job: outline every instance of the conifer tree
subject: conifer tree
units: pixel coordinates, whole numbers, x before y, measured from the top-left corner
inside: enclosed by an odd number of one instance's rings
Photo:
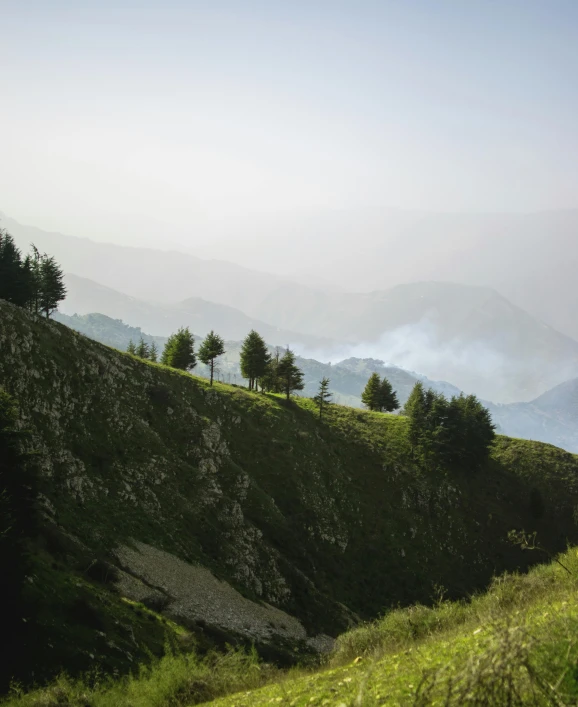
[[[482,465],[489,455],[490,447],[495,435],[495,429],[489,412],[474,395],[454,396],[449,402],[442,394],[429,390],[425,390],[419,381],[415,386],[402,412],[409,417],[408,435],[415,454],[430,466],[437,463],[467,465],[474,468]]]
[[[156,363],[158,360],[158,349],[155,342],[153,341],[150,346],[149,351],[149,358],[151,361]]]
[[[48,319],[50,315],[58,306],[59,302],[65,298],[66,294],[66,288],[63,281],[63,274],[62,270],[53,257],[44,255],[42,258],[40,268],[40,309]]]
[[[28,255],[23,259],[11,235],[0,228],[0,297],[19,306],[24,307],[35,313],[43,313],[48,317],[57,308],[58,304],[66,295],[62,271],[54,258],[46,255],[41,255],[36,247],[32,244],[32,255]]]
[[[381,411],[392,412],[399,408],[399,403],[395,392],[389,380],[385,376],[380,384],[379,399],[379,410]]]
[[[134,343],[131,338],[127,347],[127,351],[129,354],[136,355],[136,347]]]
[[[270,355],[266,344],[262,337],[252,329],[243,342],[240,354],[240,361],[241,373],[244,378],[248,379],[250,390],[257,389],[258,380],[265,375],[267,365],[270,360]]]
[[[288,347],[284,355],[280,360],[277,371],[278,377],[282,390],[285,394],[288,401],[292,392],[298,390],[304,389],[303,372],[298,367],[295,362],[295,354]]]
[[[212,387],[214,376],[215,359],[225,353],[224,340],[212,330],[211,330],[202,343],[198,353],[199,360],[210,368],[210,384]]]
[[[427,415],[424,386],[419,380],[414,386],[404,406],[402,413],[409,418],[408,437],[413,448],[418,448],[422,434],[425,428]]]
[[[377,373],[372,373],[361,396],[361,399],[364,405],[370,410],[375,411],[380,410],[381,404],[381,397],[382,393],[380,377]]]
[[[23,264],[20,250],[17,247],[11,235],[0,228],[0,298],[8,301],[19,306],[27,306],[30,296],[29,282]]]
[[[321,419],[324,411],[326,407],[330,404],[332,395],[329,389],[330,378],[325,377],[320,381],[317,395],[313,398],[315,402],[319,408],[319,419]]]
[[[26,293],[26,301],[22,306],[27,308],[29,311],[37,313],[38,312],[39,294],[39,278],[36,272],[34,260],[28,253],[22,263],[21,275],[23,282],[23,288]]]
[[[269,392],[278,393],[282,392],[281,385],[278,374],[278,369],[280,361],[280,350],[277,346],[274,356],[270,356],[264,373],[259,380],[260,385],[263,392]]]
[[[35,245],[31,243],[32,255],[27,256],[27,264],[30,274],[30,292],[29,309],[36,314],[40,313],[42,286],[42,276],[41,269],[43,257],[40,253]]]
[[[141,337],[135,352],[138,357],[145,359],[149,358],[150,349],[148,344],[144,341],[143,337]]]
[[[165,346],[161,359],[162,363],[171,367],[183,370],[192,370],[196,364],[196,357],[194,351],[194,339],[188,327],[186,328],[180,328],[177,333],[170,336]]]

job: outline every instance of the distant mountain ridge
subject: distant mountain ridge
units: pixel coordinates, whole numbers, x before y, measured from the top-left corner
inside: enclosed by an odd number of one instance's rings
[[[78,279],[61,311],[71,314],[99,311],[151,332],[166,335],[179,326],[188,325],[201,334],[209,328],[222,328],[221,334],[230,339],[241,339],[249,328],[256,328],[272,343],[305,345],[308,355],[315,359],[376,358],[407,369],[417,370],[432,379],[451,380],[462,389],[502,403],[530,401],[552,387],[578,375],[578,342],[528,314],[491,288],[444,282],[417,282],[369,293],[343,293],[306,286],[275,276],[222,261],[204,260],[185,254],[119,246],[43,232],[6,219],[4,223],[24,249],[33,239],[40,248],[54,254],[66,270],[117,291],[116,304],[110,292],[102,291],[79,306]]]
[[[213,328],[226,338],[233,339],[242,339],[252,328],[256,329],[272,343],[281,345],[290,343],[311,346],[329,346],[333,343],[329,339],[283,330],[252,318],[235,308],[208,301],[202,298],[191,298],[173,305],[141,300],[127,295],[88,279],[67,273],[64,280],[68,289],[67,297],[59,309],[64,314],[71,315],[75,314],[84,315],[97,311],[114,319],[119,319],[143,330],[154,331],[166,338],[180,327],[186,326],[199,335],[204,335]]]

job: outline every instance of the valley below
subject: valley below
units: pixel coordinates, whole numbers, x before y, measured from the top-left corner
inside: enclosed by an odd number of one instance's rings
[[[507,571],[525,571],[542,557],[523,550],[507,538],[512,528],[538,534],[543,547],[553,554],[578,541],[578,458],[552,446],[498,436],[485,466],[430,470],[412,455],[405,432],[406,418],[336,405],[321,422],[310,398],[285,399],[206,379],[143,361],[91,340],[65,326],[0,301],[0,384],[19,402],[22,425],[28,430],[41,467],[40,490],[46,530],[31,587],[37,603],[53,605],[52,591],[58,594],[58,609],[38,619],[21,680],[55,678],[62,669],[77,676],[95,668],[127,673],[150,653],[161,655],[162,635],[186,636],[203,650],[226,645],[255,646],[261,656],[285,666],[330,652],[338,635],[397,606],[433,603],[442,586],[445,598],[458,600],[485,588],[493,577]],[[33,659],[38,642],[55,646],[50,658]],[[126,618],[128,607],[136,606],[136,617]]]

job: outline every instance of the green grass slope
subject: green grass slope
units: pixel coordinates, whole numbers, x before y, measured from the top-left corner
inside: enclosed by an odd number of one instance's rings
[[[539,566],[526,575],[508,574],[495,579],[487,593],[475,595],[468,601],[451,602],[441,599],[432,607],[418,605],[387,612],[382,618],[341,635],[332,654],[318,668],[282,671],[239,651],[200,660],[195,654],[166,656],[149,668],[143,667],[131,677],[94,683],[62,677],[45,688],[27,694],[17,691],[4,703],[13,707],[50,707],[63,704],[90,707],[182,707],[208,703],[221,707],[247,707],[276,704],[294,707],[309,705],[337,705],[344,707],[396,705],[461,707],[465,705],[523,705],[569,707],[578,700],[578,640],[578,553],[574,547],[551,564]]]
[[[573,548],[561,558],[566,570],[555,563],[537,568],[527,576],[507,575],[496,579],[487,594],[476,596],[469,602],[441,602],[433,608],[417,606],[388,613],[381,620],[341,636],[331,661],[333,667],[296,678],[276,679],[266,688],[236,694],[210,703],[222,707],[244,707],[275,704],[299,707],[306,705],[331,705],[356,706],[399,705],[460,707],[464,705],[554,705],[561,707],[575,705],[578,699],[578,674],[575,667],[578,656],[578,554]]]
[[[0,301],[0,383],[19,400],[24,424],[29,428],[41,456],[43,502],[54,528],[67,535],[90,556],[123,565],[115,551],[123,548],[133,559],[144,544],[172,556],[175,573],[188,565],[204,567],[260,607],[274,606],[299,619],[308,636],[339,634],[359,618],[371,619],[393,605],[432,601],[443,585],[449,597],[460,597],[487,584],[496,572],[526,568],[534,559],[506,541],[511,528],[537,531],[545,547],[556,551],[577,540],[578,458],[551,446],[499,437],[486,468],[428,471],[414,462],[406,445],[404,419],[335,406],[321,423],[310,399],[291,402],[220,384],[211,389],[206,381],[133,358],[92,341],[55,322],[42,320]],[[151,579],[150,568],[127,570],[159,593],[165,578]],[[171,616],[179,621],[188,615],[182,600],[173,599]],[[251,636],[251,624],[230,629]]]

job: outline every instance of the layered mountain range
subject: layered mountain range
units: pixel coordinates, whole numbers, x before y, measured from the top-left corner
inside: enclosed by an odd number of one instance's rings
[[[38,248],[54,254],[67,273],[68,296],[60,310],[68,315],[98,312],[158,336],[167,336],[179,326],[188,326],[200,336],[213,329],[228,339],[239,340],[253,327],[273,345],[291,345],[305,358],[332,362],[352,357],[378,359],[389,365],[416,371],[434,380],[447,380],[460,389],[498,403],[529,402],[559,384],[578,376],[578,342],[509,301],[492,287],[432,281],[397,285],[385,290],[345,293],[323,286],[312,277],[312,286],[224,261],[202,259],[189,254],[142,248],[130,248],[24,227],[4,217],[3,222],[23,249],[32,241]],[[526,277],[512,270],[513,281]],[[488,281],[496,274],[489,270]]]

